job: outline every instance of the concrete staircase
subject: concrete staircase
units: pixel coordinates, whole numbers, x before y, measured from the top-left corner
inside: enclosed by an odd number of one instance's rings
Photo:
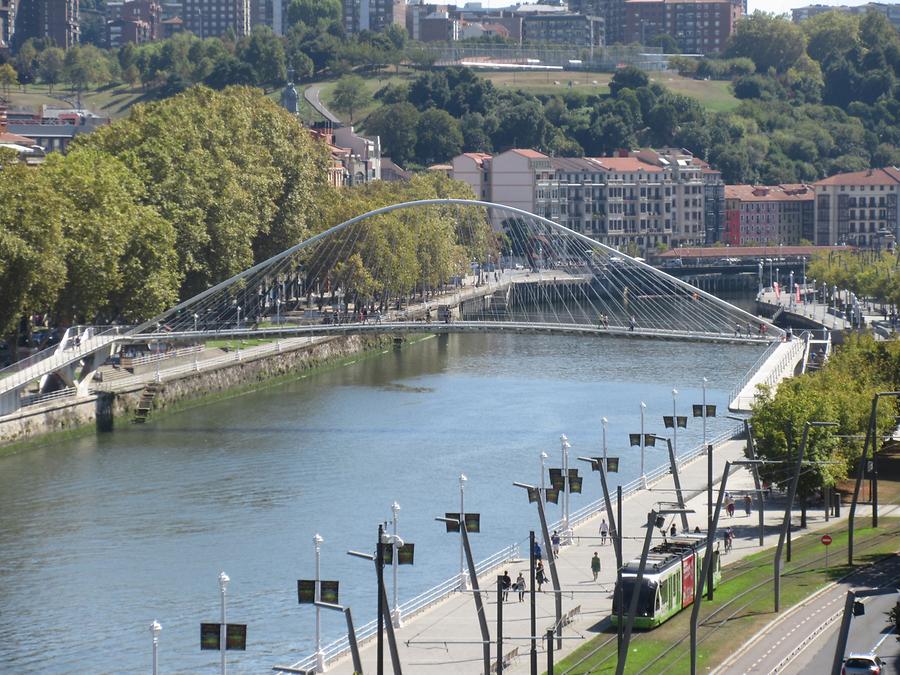
[[[149,416],[154,399],[162,388],[161,383],[153,382],[149,382],[145,387],[142,393],[139,402],[132,419],[132,423],[139,424],[145,423]]]

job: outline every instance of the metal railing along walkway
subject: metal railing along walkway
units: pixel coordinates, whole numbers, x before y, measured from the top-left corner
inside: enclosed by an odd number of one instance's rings
[[[408,619],[453,595],[459,589],[460,577],[458,574],[418,595],[399,606],[401,618]],[[476,564],[476,571],[479,577],[501,566],[507,562],[519,557],[519,544],[512,544]],[[330,664],[349,653],[350,646],[348,637],[344,636],[322,647],[326,664]],[[293,672],[315,669],[317,661],[315,653],[289,666],[276,666],[272,668],[276,673]],[[357,640],[360,644],[375,636],[377,629],[377,619],[356,629]]]

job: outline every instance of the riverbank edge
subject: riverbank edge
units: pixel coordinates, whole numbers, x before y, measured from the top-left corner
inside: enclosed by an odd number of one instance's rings
[[[209,371],[189,372],[163,381],[160,393],[153,402],[151,417],[157,419],[161,415],[175,414],[186,410],[243,395],[341,367],[348,363],[381,355],[388,349],[416,343],[433,336],[422,336],[414,340],[387,335],[335,337],[315,344],[226,364]],[[110,397],[112,429],[118,424],[130,424],[145,384],[109,394],[100,392],[75,400],[60,402],[16,419],[0,423],[0,458],[45,445],[98,433],[97,424],[98,401],[102,396]],[[10,432],[2,427],[18,422],[25,428],[21,433]],[[39,420],[40,429],[26,420]]]

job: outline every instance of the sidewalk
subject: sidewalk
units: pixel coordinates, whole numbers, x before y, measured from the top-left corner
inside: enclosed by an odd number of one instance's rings
[[[481,638],[471,593],[455,595],[417,616],[396,632],[401,663],[407,672],[428,674],[433,673],[475,674],[483,672]],[[557,662],[596,635],[596,625],[609,616],[616,566],[612,544],[600,547],[598,533],[601,511],[576,529],[573,544],[563,547],[557,562],[563,594],[563,615],[580,606],[572,623],[562,630],[565,639],[555,658]],[[667,476],[623,502],[623,554],[626,561],[639,556],[648,512],[662,502],[675,501],[672,476]],[[504,608],[504,654],[518,647],[518,657],[503,669],[510,674],[529,672],[529,599],[520,604],[512,591]],[[681,477],[688,508],[697,512],[688,516],[690,529],[699,524],[705,531],[706,511],[706,460],[703,455],[681,469]],[[734,550],[722,557],[725,565],[759,550],[756,510],[748,519],[740,505],[732,519],[723,512],[720,528],[733,527],[736,535]],[[491,638],[496,639],[496,572],[480,579]],[[743,458],[744,440],[725,442],[716,449],[714,459],[715,482],[720,481],[725,461]],[[542,636],[555,620],[553,594],[546,592],[537,596],[537,631]],[[775,545],[783,513],[783,503],[770,505],[766,512],[765,542],[767,547]],[[753,489],[752,475],[745,468],[732,469],[728,484],[729,493]],[[365,672],[374,672],[376,656],[375,642],[371,641],[362,646],[361,655]],[[505,566],[513,580],[521,572],[528,578],[528,558]],[[599,553],[603,569],[597,583],[592,581],[590,561],[595,550]],[[810,511],[808,517],[810,530],[825,525],[823,513]],[[334,673],[352,673],[349,656],[328,669]],[[547,663],[544,648],[539,646],[542,673]],[[536,508],[532,505],[535,531],[540,531]],[[589,473],[585,479],[599,482],[598,475]],[[497,656],[495,645],[492,649],[492,664]],[[657,531],[654,535],[654,544],[661,538]],[[389,654],[385,645],[385,660],[389,664]]]

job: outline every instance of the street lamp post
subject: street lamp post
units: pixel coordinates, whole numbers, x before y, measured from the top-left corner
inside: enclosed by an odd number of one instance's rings
[[[463,591],[467,589],[467,576],[465,566],[465,551],[464,553],[465,543],[464,535],[462,532],[462,528],[460,528],[460,578],[459,589]],[[460,503],[460,517],[461,521],[465,521],[464,494],[465,484],[468,480],[465,474],[459,474]]]
[[[571,447],[565,434],[560,436],[562,467],[564,480],[563,487],[563,536],[567,541],[571,541],[572,531],[569,524],[569,471],[568,467],[569,449]]]
[[[704,583],[712,585],[714,574],[712,562],[713,558],[713,547],[716,531],[721,510],[728,478],[732,466],[747,465],[756,465],[760,460],[742,460],[732,462],[727,460],[720,485],[713,519],[707,532],[707,540],[701,572],[698,579],[698,585],[691,613],[690,630],[690,651],[691,675],[696,675],[697,643],[697,632],[700,608],[703,599]]]
[[[677,400],[678,390],[674,388],[672,389],[673,409],[673,437],[672,444],[677,457],[677,433],[678,423],[676,403]]]
[[[642,483],[644,487],[646,487],[645,464],[644,460],[645,450],[644,423],[644,413],[647,405],[642,401],[640,404],[640,448],[641,452],[640,463],[640,468]]]
[[[319,673],[324,672],[325,668],[324,658],[324,654],[321,643],[321,610],[319,606],[316,606],[315,613],[316,666]],[[313,538],[315,553],[315,591],[314,602],[321,602],[320,553],[321,555],[321,545],[324,540],[317,532]]]
[[[545,473],[546,475],[545,463],[548,458],[548,454],[542,451],[540,454],[541,472],[541,483],[542,495],[546,489],[545,482]]]
[[[198,359],[199,350],[195,348],[194,355],[194,366],[195,370],[199,370]],[[197,332],[198,321],[199,315],[195,312],[193,314],[194,332]],[[195,347],[200,345],[198,343]]]
[[[150,626],[150,630],[152,637],[152,675],[158,675],[158,647],[159,635],[162,629],[161,624],[157,621],[154,620]]]
[[[391,504],[392,518],[392,532],[394,536],[392,563],[393,586],[392,590],[393,594],[393,608],[391,614],[392,621],[396,628],[402,627],[402,623],[401,614],[398,601],[398,574],[399,556],[398,552],[399,548],[398,525],[398,514],[401,509],[399,504],[396,501]]]
[[[227,675],[226,654],[226,632],[227,628],[226,619],[226,601],[227,585],[231,579],[223,570],[218,577],[221,601],[220,623],[220,671],[221,675]]]
[[[321,602],[314,602],[315,606],[324,609],[339,611],[344,613],[348,631],[348,639],[350,646],[352,660],[355,673],[363,673],[357,638],[354,626],[350,607],[346,607],[336,604]]]
[[[664,437],[658,436],[654,434],[649,434],[654,439],[666,442],[670,464],[670,468],[673,478],[677,499],[678,507],[681,511],[682,528],[684,532],[689,531],[689,528],[685,506],[676,457],[672,440]]]
[[[804,426],[795,469],[789,488],[785,512],[774,559],[774,580],[775,596],[774,600],[775,612],[780,612],[781,570],[781,559],[791,520],[791,512],[799,481],[799,476],[807,443],[809,428],[814,427],[831,427],[838,426],[837,422],[807,421]]]
[[[602,449],[604,464],[604,469],[607,458],[607,431],[608,421],[606,417],[601,417],[602,429]]]

